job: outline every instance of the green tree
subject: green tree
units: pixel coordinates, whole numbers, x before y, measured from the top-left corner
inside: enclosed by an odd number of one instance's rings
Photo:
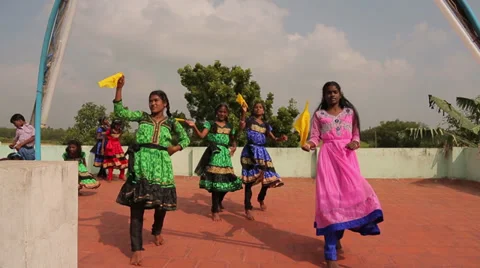
[[[42,143],[47,144],[62,144],[62,142],[66,133],[66,130],[62,129],[63,128],[56,129],[48,127],[49,128],[43,128],[42,131]],[[12,141],[15,135],[15,129],[13,128],[0,128],[0,141],[3,142],[10,144]]]
[[[187,108],[192,118],[200,125],[206,121],[215,119],[215,107],[221,103],[227,103],[230,109],[229,121],[238,129],[241,106],[236,102],[237,94],[241,94],[251,109],[255,101],[261,100],[261,90],[259,85],[256,81],[252,80],[252,73],[250,69],[244,69],[238,66],[234,66],[230,68],[222,65],[219,61],[215,61],[213,65],[204,66],[198,63],[193,67],[188,65],[178,70],[181,80],[181,84],[188,90],[184,97],[187,101]],[[289,120],[298,116],[298,111],[295,106],[296,102],[292,99],[288,107],[281,107],[278,111],[277,116],[273,116],[272,106],[273,106],[274,95],[270,92],[265,101],[265,115],[274,128],[274,134],[287,134],[294,139],[286,144],[294,143],[296,134],[291,134],[293,120]],[[239,147],[245,145],[245,137],[244,133],[239,133],[238,138]],[[192,137],[192,146],[206,144],[195,137]]]
[[[405,121],[397,120],[391,121],[382,121],[379,126],[365,130],[361,132],[361,139],[369,144],[369,147],[390,148],[406,148],[427,147],[431,147],[434,145],[429,141],[424,141],[415,139],[411,139],[405,132],[405,129],[425,127],[426,125],[422,123],[417,122]]]
[[[77,113],[78,114],[74,117],[75,123],[73,127],[67,129],[66,134],[64,137],[63,142],[65,145],[68,140],[75,139],[79,141],[85,145],[91,145],[95,143],[96,131],[98,125],[98,121],[100,117],[106,116],[106,109],[104,106],[95,104],[92,102],[84,103]]]
[[[298,132],[292,132],[292,127],[296,118],[299,114],[299,110],[297,108],[297,103],[292,97],[289,101],[289,105],[286,107],[280,107],[277,112],[276,116],[272,115],[272,106],[274,98],[273,93],[268,93],[266,104],[268,113],[266,112],[267,116],[271,115],[268,120],[271,125],[273,129],[273,132],[277,137],[281,135],[287,135],[288,141],[280,143],[277,143],[271,140],[267,141],[267,146],[272,147],[298,147],[300,139]]]

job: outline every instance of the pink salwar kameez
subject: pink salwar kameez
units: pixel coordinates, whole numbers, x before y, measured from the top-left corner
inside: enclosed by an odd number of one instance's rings
[[[343,232],[347,229],[358,232],[362,235],[377,235],[381,233],[377,224],[383,221],[383,214],[380,203],[376,194],[365,178],[361,175],[356,153],[345,146],[352,141],[359,141],[359,128],[353,128],[354,110],[349,108],[344,108],[336,117],[323,110],[319,110],[314,114],[309,141],[317,146],[321,140],[322,146],[318,156],[316,183],[316,208],[314,226],[316,230],[316,235],[325,235],[325,259],[330,260],[337,260],[335,244],[343,237]]]

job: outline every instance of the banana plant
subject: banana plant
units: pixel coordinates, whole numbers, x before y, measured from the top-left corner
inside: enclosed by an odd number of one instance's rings
[[[433,109],[437,108],[439,113],[446,114],[452,119],[458,123],[458,127],[471,133],[477,138],[480,131],[480,96],[474,99],[465,98],[461,97],[457,97],[456,102],[459,108],[471,115],[472,119],[471,120],[461,112],[456,109],[449,102],[434,96],[430,95],[428,96],[429,102],[429,106]],[[433,139],[437,138],[443,140],[445,147],[450,148],[454,145],[462,145],[472,147],[476,147],[478,146],[475,140],[460,134],[456,130],[455,132],[439,127],[435,128],[416,128],[408,129],[411,138],[421,138],[430,137]]]

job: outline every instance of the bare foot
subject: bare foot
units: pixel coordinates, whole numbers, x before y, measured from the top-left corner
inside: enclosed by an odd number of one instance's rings
[[[342,245],[340,241],[337,241],[336,248],[338,250],[342,250],[343,249]]]
[[[249,220],[253,221],[255,220],[253,214],[251,210],[247,210],[245,211],[246,215],[246,218]]]
[[[218,221],[216,222],[221,221],[221,219],[219,215],[219,213],[212,213],[212,220],[214,221]]]
[[[267,209],[267,207],[263,201],[258,201],[260,204],[260,208],[262,211],[266,211]]]
[[[162,236],[160,235],[154,235],[154,244],[157,246],[163,245],[164,244],[164,240]]]
[[[136,266],[142,266],[142,256],[141,251],[138,251],[134,252],[130,260],[130,264]]]
[[[339,268],[337,261],[326,261],[327,263],[327,268]]]

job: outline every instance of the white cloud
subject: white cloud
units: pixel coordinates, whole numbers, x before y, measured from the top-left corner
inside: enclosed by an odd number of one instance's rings
[[[125,72],[127,76],[125,100],[130,108],[146,109],[146,98],[149,91],[158,88],[166,89],[175,109],[185,110],[186,103],[183,97],[185,90],[180,84],[177,69],[187,64],[210,64],[217,59],[226,65],[239,65],[253,70],[254,77],[260,84],[265,94],[270,91],[276,94],[276,105],[284,105],[291,96],[298,100],[300,107],[308,97],[311,103],[320,102],[320,87],[327,81],[336,79],[343,87],[346,94],[358,107],[362,114],[364,125],[375,125],[378,121],[398,118],[416,120],[415,115],[427,108],[426,95],[422,88],[425,83],[421,74],[429,73],[435,77],[444,72],[446,61],[460,69],[468,57],[462,54],[440,61],[429,52],[434,46],[442,50],[449,42],[449,35],[445,30],[431,28],[426,22],[415,26],[409,35],[398,35],[392,44],[393,51],[389,58],[373,59],[366,56],[352,46],[346,33],[320,20],[311,33],[305,34],[287,32],[284,27],[285,19],[289,13],[269,0],[226,0],[221,3],[211,0],[115,0],[84,0],[79,2],[73,30],[66,54],[65,77],[60,77],[59,86],[51,112],[51,124],[64,126],[70,122],[81,104],[87,101],[93,101],[110,106],[114,91],[96,88],[96,82],[106,76],[119,71]],[[418,53],[427,54],[437,59],[438,65],[426,67],[428,63],[419,63]],[[75,98],[70,99],[69,111],[65,111],[61,100],[68,99],[73,91]]]
[[[79,10],[76,21],[75,36],[96,36],[95,45],[89,47],[96,53],[107,50],[113,51],[110,55],[117,57],[128,54],[128,62],[119,59],[114,62],[135,67],[145,72],[151,72],[152,66],[169,64],[171,70],[158,76],[175,76],[176,69],[186,64],[194,64],[198,62],[209,64],[218,59],[227,64],[236,64],[253,69],[254,75],[266,91],[274,91],[278,100],[277,105],[285,103],[289,97],[288,91],[296,93],[301,103],[310,95],[318,99],[318,90],[325,81],[335,79],[345,85],[347,93],[355,96],[372,93],[375,88],[371,81],[398,79],[409,79],[413,74],[413,68],[403,59],[388,59],[382,62],[368,59],[350,45],[345,33],[331,26],[320,24],[316,25],[314,31],[306,35],[286,32],[282,24],[289,11],[280,8],[271,1],[251,1],[228,0],[218,5],[214,6],[212,1],[203,0],[193,1],[157,1],[120,1],[113,7],[105,9],[108,1],[85,1]],[[356,92],[347,92],[350,85],[355,85]],[[181,85],[177,84],[171,86],[182,91]]]

